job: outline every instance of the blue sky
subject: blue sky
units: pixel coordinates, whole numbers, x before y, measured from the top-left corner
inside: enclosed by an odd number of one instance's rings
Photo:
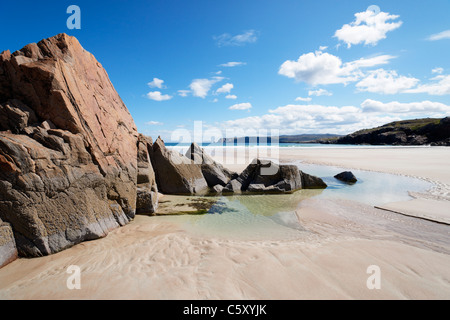
[[[193,130],[195,121],[203,121],[204,128],[233,129],[279,129],[281,134],[324,133],[346,134],[362,128],[377,126],[395,120],[450,115],[450,18],[450,0],[418,1],[294,0],[204,1],[177,1],[173,0],[121,1],[102,2],[88,1],[47,1],[39,3],[28,1],[2,3],[0,14],[0,50],[17,50],[28,44],[63,32],[77,37],[85,49],[93,53],[106,69],[115,87],[133,116],[140,132],[169,141],[174,130]],[[81,30],[68,30],[66,23],[70,15],[65,10],[73,4],[81,8]]]

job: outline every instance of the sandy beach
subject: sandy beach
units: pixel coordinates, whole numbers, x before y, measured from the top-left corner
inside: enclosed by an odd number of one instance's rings
[[[282,240],[269,237],[264,240],[258,240],[199,235],[187,229],[173,218],[138,216],[127,226],[114,230],[105,238],[79,244],[60,253],[40,258],[16,260],[0,270],[0,299],[291,299],[450,299],[450,227],[447,223],[450,214],[450,148],[441,147],[425,148],[280,148],[280,162],[299,160],[309,163],[338,166],[344,169],[359,169],[410,176],[433,182],[434,187],[427,192],[411,195],[418,199],[386,205],[387,211],[354,201],[344,200],[320,200],[313,198],[302,201],[296,211],[299,222],[304,229],[296,239]],[[66,285],[69,275],[66,271],[72,264],[81,268],[81,290],[69,290]],[[368,267],[374,265],[380,268],[381,289],[368,289]],[[246,164],[224,164],[232,170],[241,171]]]

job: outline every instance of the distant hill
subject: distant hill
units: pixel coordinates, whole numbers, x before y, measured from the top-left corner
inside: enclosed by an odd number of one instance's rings
[[[433,145],[450,146],[450,116],[442,119],[438,119],[428,118],[393,122],[376,128],[361,130],[343,137],[320,139],[315,142],[327,144],[345,144],[368,145]]]
[[[325,139],[329,139],[342,137],[342,136],[331,134],[302,134],[300,135],[284,135],[279,137],[279,143],[317,143],[318,140]],[[233,143],[244,144],[251,142],[259,142],[259,139],[264,139],[266,138],[250,137],[238,137],[240,138],[235,138],[221,139],[216,142],[219,143],[225,143],[229,144]],[[270,137],[268,139],[268,143],[272,143]],[[266,141],[263,142],[266,143]]]

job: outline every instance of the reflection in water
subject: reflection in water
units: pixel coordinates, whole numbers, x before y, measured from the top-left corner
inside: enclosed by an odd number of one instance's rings
[[[208,199],[215,199],[207,214],[202,215],[194,214],[196,215],[186,214],[184,210],[181,215],[176,215],[177,206],[173,207],[172,216],[165,215],[163,218],[172,222],[181,223],[184,228],[197,234],[210,235],[221,237],[229,237],[231,234],[233,237],[256,240],[269,239],[295,239],[301,237],[304,229],[300,224],[295,212],[301,201],[319,195],[323,190],[301,190],[294,193],[277,195],[272,194],[260,195],[244,195],[214,198]],[[189,198],[181,196],[165,196],[165,205],[171,204],[177,204]],[[200,197],[189,197],[191,202],[195,199]],[[165,210],[170,210],[168,205]]]

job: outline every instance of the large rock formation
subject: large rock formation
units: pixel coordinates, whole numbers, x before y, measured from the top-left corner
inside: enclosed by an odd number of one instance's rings
[[[237,194],[244,192],[257,193],[291,193],[297,190],[303,189],[326,188],[327,186],[320,178],[306,174],[299,170],[297,166],[291,165],[279,165],[271,161],[255,159],[237,178],[230,181],[221,192]]]
[[[225,168],[219,163],[213,160],[213,158],[206,153],[198,144],[194,142],[190,147],[186,153],[186,157],[194,161],[195,164],[200,164],[202,173],[209,187],[213,188],[219,185],[223,187],[227,185],[229,181],[233,178],[237,178],[237,174]]]
[[[162,193],[173,194],[184,194],[188,195],[203,194],[209,192],[208,185],[202,173],[201,166],[178,152],[167,149],[161,138],[158,138],[151,149],[150,156],[153,167],[155,171],[158,188]]]
[[[19,255],[28,257],[52,254],[79,242],[105,236],[110,230],[127,223],[134,217],[136,209],[138,135],[133,119],[111,83],[106,72],[93,55],[84,50],[75,38],[62,34],[31,44],[12,54],[8,50],[0,54],[0,218],[11,226]],[[5,243],[5,237],[2,231],[0,243]]]

